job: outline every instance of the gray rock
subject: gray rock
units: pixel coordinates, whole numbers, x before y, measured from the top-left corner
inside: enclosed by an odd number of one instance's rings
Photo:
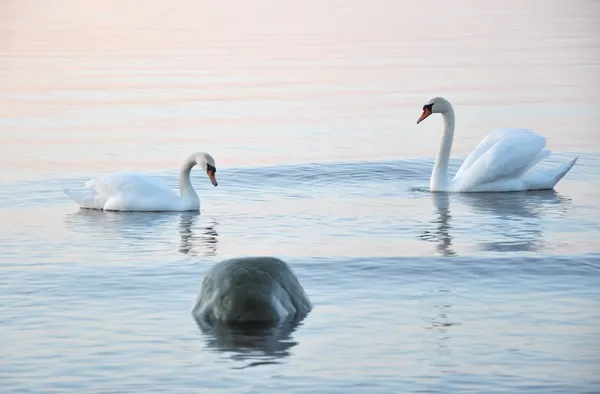
[[[285,321],[302,319],[313,307],[303,288],[289,266],[282,260],[272,257],[244,257],[230,259],[219,262],[208,271],[203,279],[197,300],[192,312],[195,318],[202,324],[245,324],[249,323],[276,324]]]

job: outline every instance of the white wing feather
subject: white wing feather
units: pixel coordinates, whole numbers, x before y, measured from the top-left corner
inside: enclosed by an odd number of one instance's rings
[[[147,175],[132,173],[116,173],[102,176],[85,182],[83,188],[73,189],[65,189],[65,193],[83,208],[120,210],[171,210],[178,207],[181,203],[180,197],[171,189],[155,178]]]
[[[453,182],[458,185],[458,189],[470,189],[476,186],[505,179],[516,179],[550,153],[543,150],[546,144],[546,139],[530,130],[520,129],[500,129],[489,134],[466,159],[455,176]]]

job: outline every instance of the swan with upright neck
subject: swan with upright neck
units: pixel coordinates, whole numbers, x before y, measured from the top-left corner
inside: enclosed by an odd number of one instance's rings
[[[551,151],[545,149],[546,141],[545,137],[539,135],[528,129],[500,129],[489,133],[464,161],[452,180],[448,177],[448,167],[455,129],[455,121],[454,110],[449,101],[441,97],[435,97],[423,106],[423,112],[417,121],[419,123],[434,113],[441,113],[444,121],[444,132],[432,173],[430,183],[430,191],[455,192],[503,192],[552,189],[563,178],[576,162],[578,157],[547,170],[533,168],[541,161],[551,155]]]
[[[193,167],[197,165],[205,171],[214,186],[218,185],[215,174],[216,170],[215,162],[212,156],[204,152],[197,152],[188,156],[180,168],[179,177],[180,196],[176,194],[173,190],[155,178],[144,174],[130,173],[117,173],[109,174],[87,181],[83,188],[73,189],[64,189],[65,193],[82,208],[112,211],[199,211],[200,207],[199,198],[191,183],[190,174]]]

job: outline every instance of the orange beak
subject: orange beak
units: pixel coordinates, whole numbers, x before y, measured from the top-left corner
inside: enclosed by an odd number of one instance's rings
[[[417,124],[418,124],[429,116],[433,112],[427,108],[425,108],[425,109],[419,118],[418,117]]]
[[[207,174],[209,178],[210,179],[212,184],[216,187],[218,184],[217,180],[216,179],[214,171],[209,170],[208,172],[207,170]]]

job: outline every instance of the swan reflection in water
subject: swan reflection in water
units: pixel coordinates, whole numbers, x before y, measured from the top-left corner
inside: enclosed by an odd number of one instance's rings
[[[195,222],[200,213],[196,212],[190,212],[188,213],[182,213],[180,221],[180,237],[179,252],[187,255],[198,256],[211,257],[216,255],[218,238],[219,234],[215,229],[218,223],[212,218],[209,225],[200,227],[200,235],[195,235],[192,229]]]
[[[452,247],[452,237],[449,231],[451,227],[450,224],[450,220],[452,217],[450,213],[450,200],[449,193],[431,193],[436,207],[437,218],[436,218],[430,222],[435,225],[436,231],[432,232],[428,231],[424,231],[420,238],[426,241],[435,242],[436,244],[436,249],[442,256],[453,256],[457,254]]]
[[[218,234],[215,229],[217,222],[213,219],[209,219],[209,224],[194,229],[196,222],[200,216],[200,212],[119,212],[84,209],[79,209],[76,213],[66,214],[65,223],[67,227],[79,233],[88,233],[106,239],[112,239],[116,237],[133,241],[147,242],[158,237],[162,240],[166,239],[163,233],[174,233],[174,228],[178,227],[180,239],[178,251],[182,253],[197,256],[214,256],[217,250]],[[194,234],[199,231],[199,235]]]
[[[465,234],[471,240],[476,239],[483,234],[496,240],[480,242],[477,249],[486,251],[499,252],[517,252],[538,251],[546,246],[540,221],[542,215],[551,214],[555,216],[563,214],[568,210],[570,199],[561,196],[553,190],[501,193],[432,193],[432,197],[436,211],[436,218],[430,222],[436,225],[436,231],[426,231],[420,236],[423,240],[436,242],[436,248],[439,253],[445,256],[452,256],[457,254],[454,248],[456,244],[451,232]],[[453,216],[463,215],[465,205],[468,209],[466,216],[471,216],[461,220],[453,221]],[[451,214],[451,205],[454,205],[454,215]]]
[[[452,321],[448,315],[451,311],[452,305],[448,304],[443,304],[441,305],[433,305],[434,312],[434,316],[430,318],[430,323],[425,328],[426,330],[430,330],[434,336],[437,347],[438,356],[452,356],[452,349],[450,346],[449,339],[451,339],[451,327],[460,325],[460,323]]]
[[[213,351],[229,354],[232,360],[247,363],[243,366],[232,369],[240,369],[264,365],[281,363],[281,360],[291,355],[291,349],[299,343],[292,339],[292,333],[300,326],[301,320],[294,320],[280,323],[276,326],[270,326],[255,324],[228,326],[221,324],[208,324],[199,320],[195,319],[196,323],[205,337],[206,346]]]

